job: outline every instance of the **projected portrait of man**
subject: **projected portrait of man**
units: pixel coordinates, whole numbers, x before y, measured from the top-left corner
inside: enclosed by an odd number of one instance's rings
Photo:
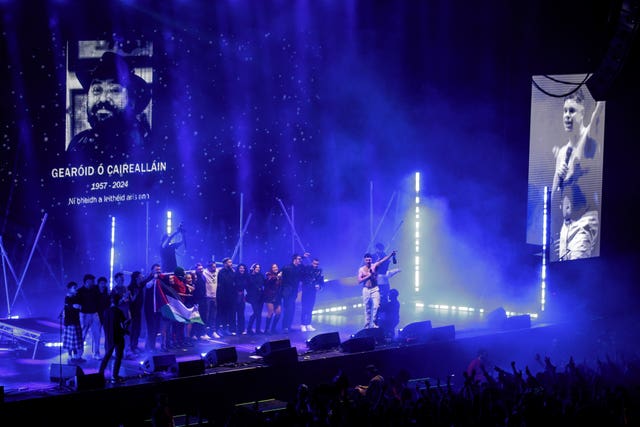
[[[597,102],[589,122],[585,123],[584,93],[580,89],[565,98],[563,106],[563,125],[569,139],[563,147],[553,147],[556,158],[555,169],[552,187],[555,199],[562,215],[562,224],[558,245],[558,261],[569,260],[594,256],[599,230],[599,175],[602,165],[602,144],[595,138],[603,106],[602,102]]]
[[[115,156],[124,155],[147,144],[150,136],[150,127],[147,119],[143,112],[151,99],[150,87],[143,78],[135,74],[125,57],[107,50],[102,56],[94,69],[86,71],[77,71],[76,75],[83,89],[87,93],[86,104],[87,121],[91,127],[80,132],[72,138],[68,147],[69,152],[82,152],[101,157],[105,155]]]

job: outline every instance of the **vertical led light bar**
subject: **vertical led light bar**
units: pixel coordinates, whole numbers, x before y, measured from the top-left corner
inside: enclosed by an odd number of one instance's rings
[[[111,222],[111,236],[110,240],[111,244],[110,253],[110,265],[109,286],[110,291],[113,287],[113,271],[114,267],[115,249],[115,234],[116,218],[112,215]]]
[[[167,235],[171,235],[172,229],[172,211],[167,211],[166,218],[166,233]]]
[[[420,290],[420,242],[420,173],[416,171],[415,178],[415,227],[414,250],[414,289],[417,294]]]
[[[540,308],[541,312],[545,312],[546,298],[546,278],[547,260],[549,259],[548,252],[548,242],[547,242],[549,218],[549,187],[545,186],[544,189],[543,218],[542,233],[542,255],[541,272],[540,295]]]

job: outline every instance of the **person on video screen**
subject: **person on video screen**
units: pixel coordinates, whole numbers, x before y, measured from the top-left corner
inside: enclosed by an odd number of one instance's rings
[[[563,221],[559,237],[559,261],[570,260],[591,257],[595,246],[599,226],[598,221],[597,210],[594,214],[584,215],[576,220],[573,219],[571,202],[569,197],[565,195],[563,198],[562,208],[563,212]]]
[[[561,210],[563,220],[559,240],[556,244],[559,260],[593,257],[598,235],[599,223],[598,207],[599,203],[599,172],[601,168],[601,143],[596,139],[604,102],[597,102],[588,124],[584,123],[585,111],[583,90],[579,89],[564,98],[563,113],[563,126],[570,140],[562,147],[554,147],[556,162],[552,189],[553,195]]]
[[[125,57],[110,51],[104,53],[94,70],[78,71],[76,75],[82,87],[87,93],[86,101],[87,119],[91,128],[82,131],[73,137],[67,151],[87,153],[95,157],[114,156],[125,156],[133,150],[142,148],[147,144],[150,134],[150,127],[144,111],[151,99],[150,87],[144,79],[135,74]]]

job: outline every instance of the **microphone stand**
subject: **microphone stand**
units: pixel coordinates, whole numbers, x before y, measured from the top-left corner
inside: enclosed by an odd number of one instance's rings
[[[59,314],[58,318],[59,322],[59,364],[58,362],[59,367],[58,390],[62,390],[66,388],[64,385],[62,362],[62,351],[64,343],[63,342],[63,328],[64,310],[64,306]]]

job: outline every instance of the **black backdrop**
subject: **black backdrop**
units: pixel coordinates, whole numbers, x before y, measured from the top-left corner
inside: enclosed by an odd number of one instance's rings
[[[371,211],[376,225],[384,218],[377,240],[390,241],[401,223],[401,235],[393,241],[406,272],[411,270],[412,230],[407,215],[411,200],[410,174],[420,170],[423,178],[423,287],[427,300],[457,304],[501,305],[526,299],[525,309],[537,309],[538,259],[525,239],[530,90],[531,75],[582,73],[596,70],[610,47],[619,1],[594,5],[496,0],[474,4],[444,1],[406,2],[248,2],[93,1],[2,1],[2,94],[0,182],[0,230],[7,253],[18,274],[31,259],[19,300],[32,311],[46,310],[48,297],[61,298],[64,283],[90,271],[97,275],[108,275],[110,215],[117,217],[115,270],[145,269],[155,260],[165,212],[171,209],[188,230],[188,247],[179,254],[182,265],[231,255],[238,242],[240,208],[250,222],[243,240],[243,262],[286,263],[292,251],[305,249],[320,257],[330,279],[353,275],[369,242]],[[148,183],[151,201],[71,208],[57,202],[73,191],[73,182],[50,179],[51,166],[63,163],[66,51],[68,42],[110,38],[152,40],[154,48],[153,133],[169,166],[167,174]],[[601,259],[553,268],[549,284],[557,306],[576,297],[589,304],[601,301],[602,283],[609,283],[607,302],[635,298],[634,285],[637,234],[634,208],[638,193],[635,174],[638,49],[634,44],[607,96],[607,112]],[[293,211],[300,245],[276,199]],[[44,214],[48,216],[33,256],[31,250]],[[385,217],[384,211],[394,191],[399,194]],[[401,280],[408,293],[412,289],[409,273]],[[16,283],[9,277],[9,297],[13,300]],[[371,185],[376,190],[373,204],[369,199]]]

